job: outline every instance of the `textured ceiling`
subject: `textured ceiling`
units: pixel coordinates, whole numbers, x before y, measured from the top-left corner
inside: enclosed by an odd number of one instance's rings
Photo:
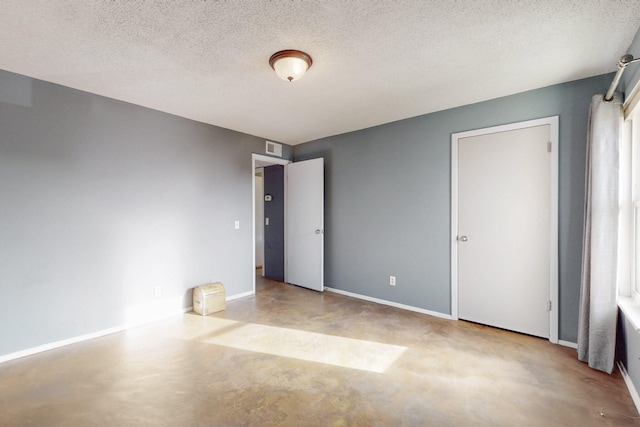
[[[613,71],[640,26],[640,0],[464,0],[298,1],[294,0],[212,1],[2,0],[0,16],[0,68],[276,141],[295,144],[436,111]],[[313,57],[313,66],[302,80],[290,83],[279,80],[267,63],[271,53],[288,48],[303,50]]]

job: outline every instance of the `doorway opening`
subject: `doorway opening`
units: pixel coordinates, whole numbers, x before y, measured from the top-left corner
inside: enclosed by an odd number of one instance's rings
[[[253,282],[253,292],[255,295],[256,289],[256,277],[258,264],[259,258],[256,252],[257,245],[264,243],[264,234],[262,234],[263,240],[260,242],[257,241],[257,237],[261,237],[257,233],[257,221],[259,220],[264,228],[264,210],[260,210],[257,208],[258,196],[260,196],[261,202],[264,203],[264,199],[260,193],[259,195],[261,189],[256,184],[256,169],[277,165],[286,165],[292,162],[291,161],[258,154],[252,154],[252,191],[253,197],[252,216],[253,220],[252,245],[252,268],[255,272],[252,274]],[[264,267],[264,263],[259,267]],[[259,218],[262,214],[263,218]],[[264,254],[264,250],[260,253]]]

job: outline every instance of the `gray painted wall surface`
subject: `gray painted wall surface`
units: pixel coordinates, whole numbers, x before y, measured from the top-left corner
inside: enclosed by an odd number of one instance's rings
[[[272,201],[262,201],[264,208],[264,218],[269,220],[269,224],[264,223],[264,276],[275,280],[284,281],[285,249],[284,235],[285,231],[285,212],[284,165],[272,165],[263,168],[264,176],[264,195],[271,195]]]
[[[323,156],[326,162],[325,211],[325,286],[447,314],[450,314],[450,190],[451,134],[458,132],[556,115],[560,116],[559,217],[559,235],[560,339],[572,342],[577,342],[577,330],[583,219],[585,150],[588,110],[592,95],[606,91],[613,75],[607,74],[413,118],[359,131],[294,146],[295,161]],[[389,275],[397,275],[397,287],[389,286]]]
[[[191,306],[190,288],[213,281],[223,281],[228,296],[252,290],[252,153],[264,153],[264,139],[223,129],[0,70],[0,338],[0,355],[110,328],[126,323],[130,308],[155,300],[154,287],[162,286],[164,297],[183,298],[183,307]],[[291,157],[291,146],[284,146],[285,156]],[[240,220],[240,230],[234,230],[234,220]]]
[[[629,95],[631,91],[640,80],[640,63],[635,63],[627,66],[623,75],[621,88],[618,90],[624,89],[626,94]],[[639,28],[632,43],[627,50],[627,53],[631,54],[635,58],[640,58],[640,28]]]

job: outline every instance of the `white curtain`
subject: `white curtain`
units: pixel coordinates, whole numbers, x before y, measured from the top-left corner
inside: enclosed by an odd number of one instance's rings
[[[604,102],[602,94],[594,96],[590,107],[587,149],[586,176],[586,198],[584,231],[578,341],[578,358],[593,368],[609,373],[613,371],[615,352],[617,312],[617,261],[619,198],[618,188],[619,174],[619,151],[622,123],[622,105],[620,97],[617,93],[611,102]]]

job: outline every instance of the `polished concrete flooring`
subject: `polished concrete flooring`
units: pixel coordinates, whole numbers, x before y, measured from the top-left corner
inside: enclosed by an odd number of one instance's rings
[[[464,322],[449,321],[330,293],[319,293],[263,279],[258,281],[257,296],[228,302],[226,311],[204,317],[190,313],[134,329],[9,362],[0,365],[0,426],[613,426],[640,425],[634,405],[618,372],[611,376],[591,369],[577,360],[575,350],[549,343],[545,340]]]

